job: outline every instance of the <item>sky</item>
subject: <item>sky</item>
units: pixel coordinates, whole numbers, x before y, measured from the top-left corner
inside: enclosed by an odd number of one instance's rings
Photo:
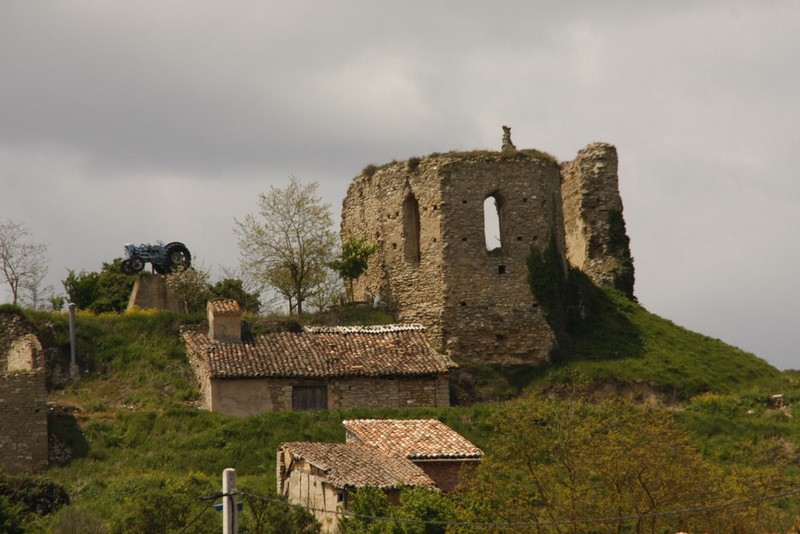
[[[366,166],[451,150],[501,149],[502,125],[510,125],[516,147],[541,149],[566,162],[590,142],[605,141],[618,147],[620,188],[636,271],[636,296],[647,309],[677,324],[753,352],[781,369],[800,368],[800,190],[796,151],[800,146],[800,2],[719,0],[656,2],[624,1],[299,1],[30,1],[0,0],[0,218],[25,224],[48,248],[49,282],[59,294],[68,269],[93,271],[122,254],[124,244],[183,241],[214,280],[240,263],[234,220],[256,211],[258,195],[286,185],[291,174],[318,187],[337,220],[348,184]],[[11,297],[0,287],[0,302]]]

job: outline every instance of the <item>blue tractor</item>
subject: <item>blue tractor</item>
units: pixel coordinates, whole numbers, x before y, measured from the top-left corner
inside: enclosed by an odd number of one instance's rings
[[[166,245],[160,241],[156,245],[148,244],[142,244],[137,246],[133,244],[126,244],[124,248],[125,256],[121,264],[121,271],[126,274],[134,274],[143,270],[146,263],[151,263],[154,272],[161,274],[167,274],[181,268],[189,268],[191,264],[191,255],[188,249],[182,242],[171,242]]]

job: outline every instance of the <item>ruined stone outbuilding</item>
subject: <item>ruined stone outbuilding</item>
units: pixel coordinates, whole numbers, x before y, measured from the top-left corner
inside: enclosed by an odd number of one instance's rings
[[[346,443],[291,442],[279,445],[277,456],[277,489],[291,503],[311,508],[324,532],[336,532],[339,519],[349,508],[352,491],[368,486],[382,489],[390,502],[397,504],[402,487],[421,487],[433,490],[452,491],[457,489],[460,477],[467,471],[477,466],[483,457],[483,452],[464,437],[436,419],[358,419],[342,421],[346,431]]]
[[[434,154],[378,167],[370,166],[350,184],[342,209],[341,238],[364,237],[379,248],[369,260],[368,270],[354,284],[355,299],[379,299],[399,321],[424,324],[432,343],[452,355],[485,361],[512,364],[547,362],[557,340],[529,286],[527,262],[533,248],[543,253],[551,242],[555,245],[566,269],[571,266],[583,271],[598,285],[616,287],[633,296],[633,268],[622,216],[622,203],[618,189],[616,147],[605,143],[594,143],[581,150],[573,161],[562,163],[541,151],[515,148],[504,126],[503,150]],[[493,209],[499,226],[499,246],[487,249],[483,221]]]
[[[0,470],[9,473],[29,473],[46,469],[48,462],[48,434],[46,373],[44,367],[44,352],[40,341],[21,315],[14,312],[0,312],[0,430]]]

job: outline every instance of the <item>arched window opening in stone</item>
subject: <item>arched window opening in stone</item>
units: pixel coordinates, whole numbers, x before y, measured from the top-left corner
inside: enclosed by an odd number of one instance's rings
[[[485,199],[483,207],[484,221],[485,244],[487,252],[496,252],[498,253],[502,251],[501,212],[501,200],[496,193]]]
[[[420,259],[420,227],[419,204],[413,193],[409,193],[404,202],[403,211],[404,257],[406,261],[419,263]]]

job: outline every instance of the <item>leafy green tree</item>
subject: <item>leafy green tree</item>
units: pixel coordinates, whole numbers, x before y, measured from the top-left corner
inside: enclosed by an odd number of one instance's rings
[[[447,524],[453,521],[455,517],[450,498],[439,492],[425,487],[408,487],[400,489],[399,505],[395,506],[390,505],[388,497],[383,490],[373,487],[363,487],[351,495],[348,514],[339,523],[340,533],[347,534],[443,534],[447,531]]]
[[[118,258],[109,263],[104,262],[100,272],[90,272],[82,271],[78,273],[69,269],[67,277],[62,283],[71,303],[75,303],[78,308],[90,311],[94,313],[100,313],[112,311],[121,312],[126,309],[134,283],[134,279],[122,273],[120,269],[122,259]]]
[[[243,493],[241,497],[245,504],[246,516],[243,520],[243,526],[246,526],[246,531],[255,534],[313,534],[320,531],[320,525],[309,511],[298,505],[290,505],[285,496],[275,496],[264,498],[248,493]]]
[[[342,279],[345,283],[347,290],[347,297],[350,302],[354,301],[353,288],[354,281],[360,277],[367,268],[368,264],[368,258],[377,251],[377,245],[369,243],[367,239],[362,237],[351,237],[343,243],[341,252],[337,258],[328,264]]]
[[[183,306],[183,311],[186,313],[194,312],[203,310],[211,294],[210,289],[208,272],[192,267],[186,268],[181,266],[166,275],[166,285],[168,289],[176,295]]]
[[[332,230],[333,222],[329,205],[324,203],[316,193],[318,183],[301,184],[298,179],[292,176],[286,188],[271,187],[269,194],[259,194],[259,207],[257,215],[247,214],[243,220],[235,220],[234,230],[239,236],[242,271],[265,286],[272,287],[289,302],[290,313],[303,314],[303,303],[315,292],[317,287],[325,278],[327,265],[335,248],[336,236]]]
[[[15,505],[11,504],[7,498],[3,496],[0,496],[0,532],[10,534],[23,534],[25,531],[21,524],[22,509],[22,505],[19,504]]]
[[[241,279],[226,278],[216,282],[210,289],[210,294],[211,298],[223,298],[236,300],[239,304],[243,311],[256,313],[260,310],[261,304],[258,294],[254,293],[250,293],[245,290]]]
[[[339,522],[339,531],[343,534],[390,534],[395,532],[395,526],[391,518],[391,510],[387,495],[382,489],[375,487],[363,487],[352,493],[349,500],[349,514],[344,516]]]
[[[493,440],[487,448],[487,455],[469,483],[469,492],[459,505],[461,520],[511,523],[507,527],[497,526],[495,532],[517,532],[522,521],[531,532],[660,532],[680,530],[691,531],[767,531],[777,525],[790,525],[791,514],[762,502],[755,502],[745,508],[715,508],[716,504],[748,499],[753,494],[743,488],[756,488],[752,482],[737,476],[727,477],[716,467],[705,461],[667,411],[611,401],[590,402],[583,398],[562,401],[540,396],[528,396],[508,403],[499,416]]]
[[[131,480],[131,486],[126,494],[121,496],[120,508],[114,519],[111,531],[114,534],[124,534],[136,532],[203,534],[218,531],[221,524],[219,515],[211,509],[212,500],[199,500],[200,496],[212,494],[216,489],[204,476],[197,473],[190,473],[180,478],[162,478],[149,475],[140,480]]]
[[[450,499],[445,494],[422,487],[403,488],[400,497],[400,505],[394,514],[404,534],[445,534],[448,522],[452,522],[455,518]]]

